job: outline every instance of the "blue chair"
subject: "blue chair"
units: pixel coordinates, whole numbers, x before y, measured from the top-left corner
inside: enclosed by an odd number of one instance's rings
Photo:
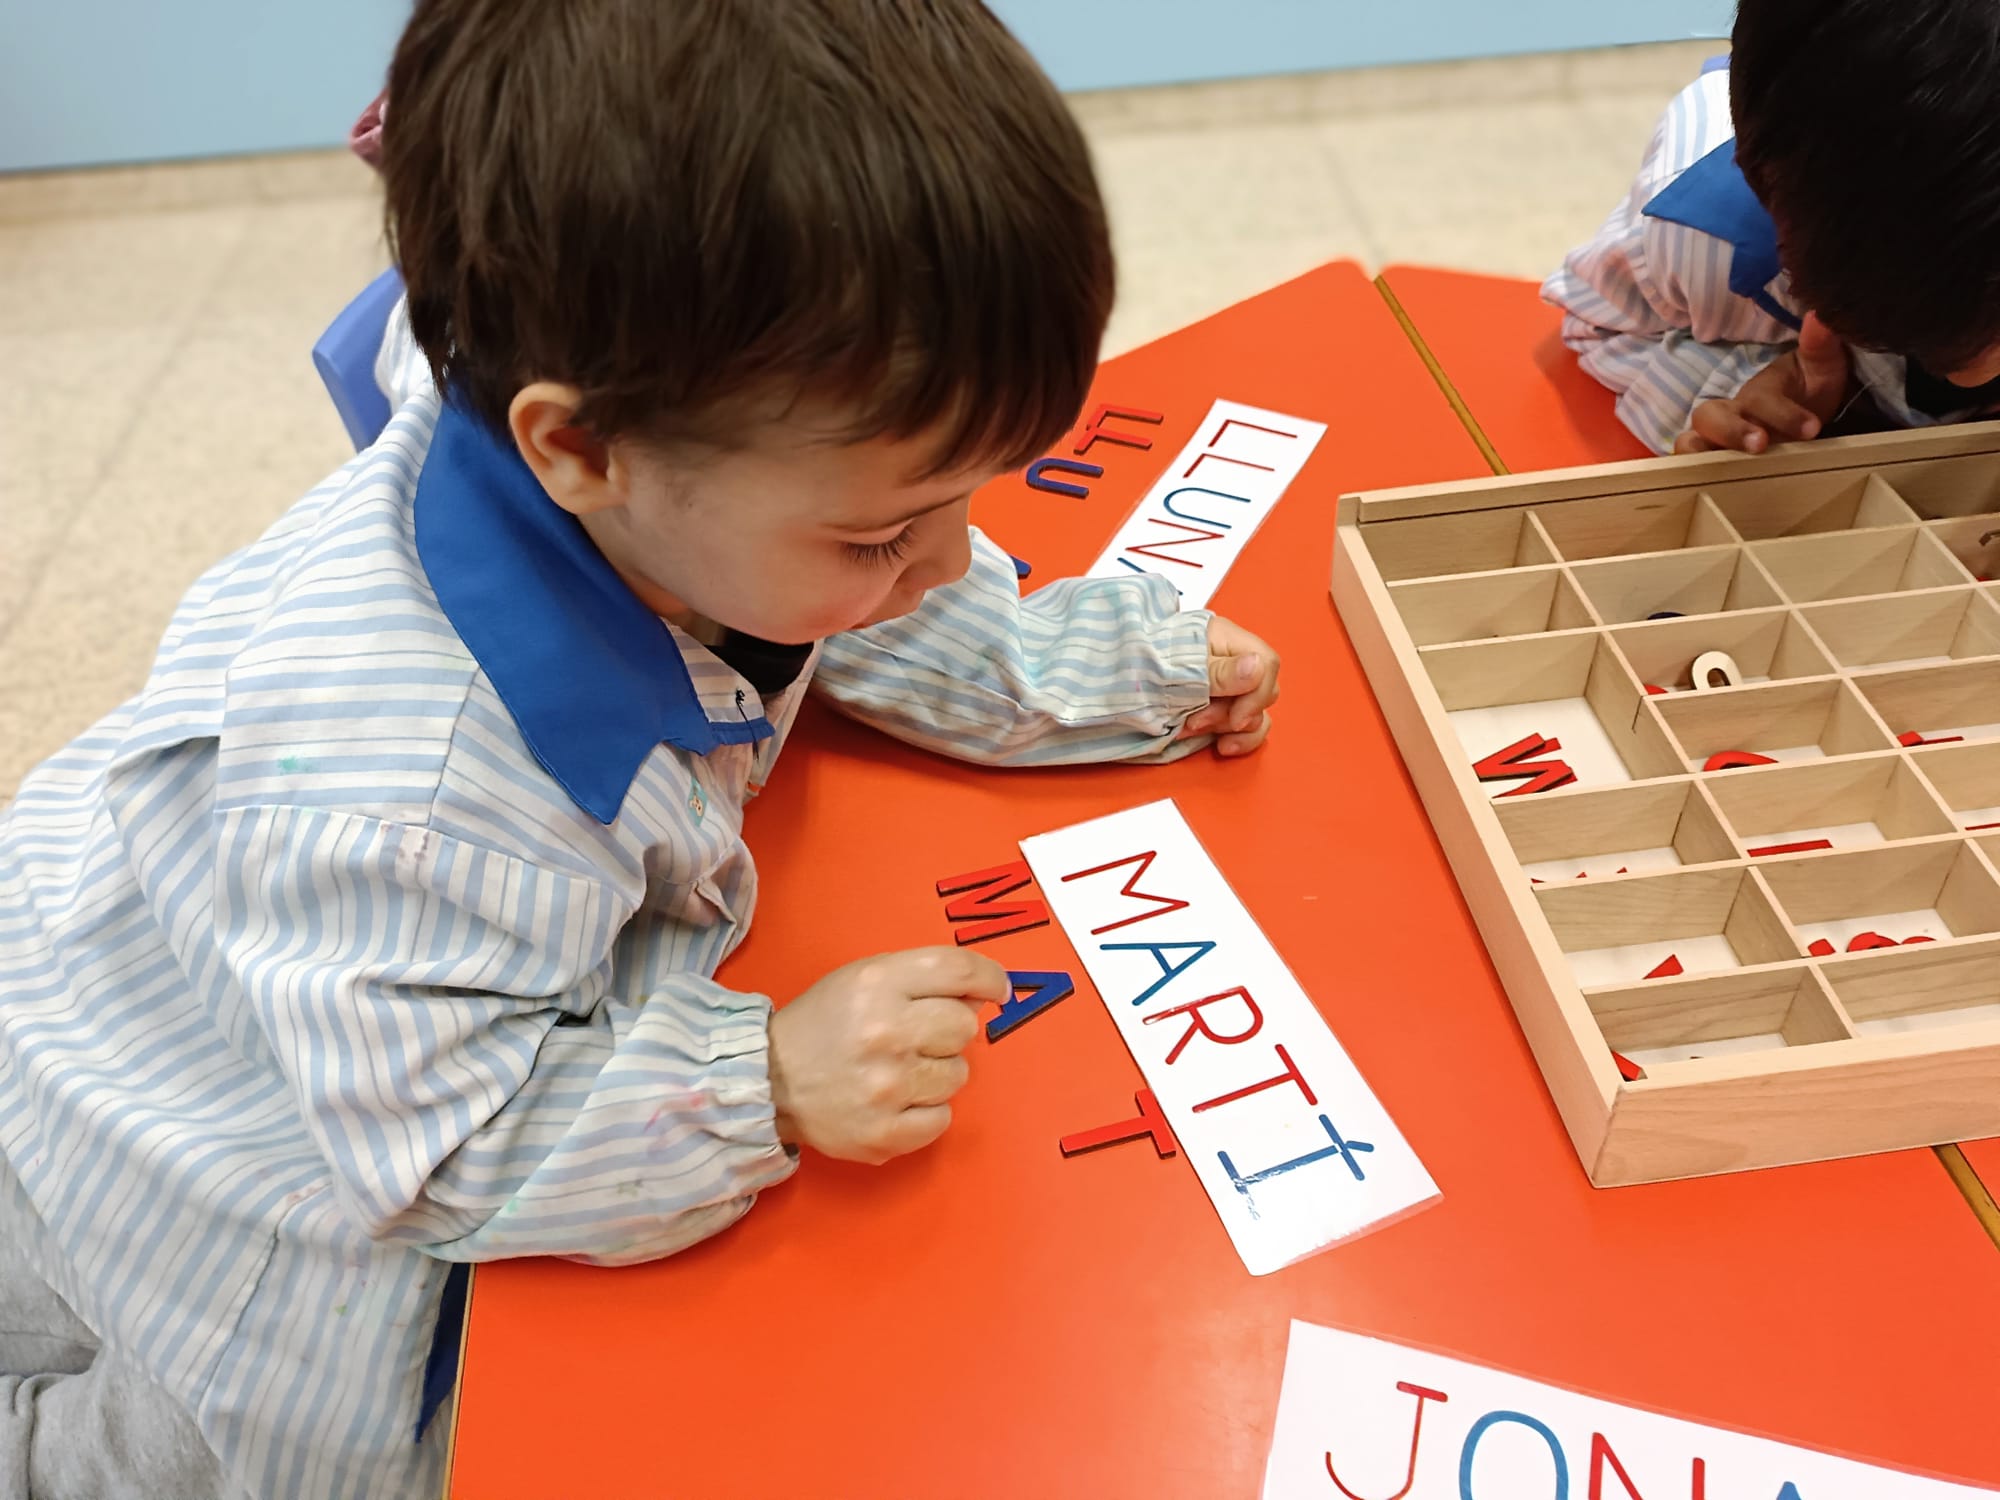
[[[399,274],[393,267],[377,277],[335,319],[313,348],[313,361],[357,452],[373,444],[392,415],[386,399],[374,381],[374,367],[391,311],[404,290]]]

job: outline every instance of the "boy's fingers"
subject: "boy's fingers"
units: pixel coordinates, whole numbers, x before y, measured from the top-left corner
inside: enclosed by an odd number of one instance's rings
[[[1757,388],[1753,383],[1740,391],[1736,405],[1745,416],[1777,438],[1805,441],[1817,436],[1820,429],[1819,417],[1802,404],[1772,387]]]
[[[1234,697],[1248,692],[1259,684],[1264,674],[1264,663],[1261,654],[1252,652],[1244,655],[1209,656],[1210,697]]]
[[[1012,998],[1013,991],[1007,970],[993,959],[980,954],[964,954],[974,960],[972,980],[957,993],[962,1000],[975,1003],[986,1002],[1002,1005]]]
[[[1006,970],[989,957],[960,948],[939,945],[910,951],[897,956],[911,965],[901,977],[911,996],[945,996],[972,1002],[1004,1003],[1013,994]]]
[[[976,1037],[980,1028],[979,1014],[973,1006],[960,1000],[939,997],[922,999],[914,1003],[910,1017],[911,1035],[915,1051],[922,1057],[940,1059],[957,1057]]]
[[[1276,670],[1267,673],[1256,689],[1236,699],[1229,707],[1226,729],[1230,732],[1239,732],[1247,728],[1278,701],[1280,689]]]
[[[1716,447],[1751,453],[1763,452],[1770,442],[1768,433],[1742,414],[1734,401],[1712,400],[1697,406],[1692,414],[1691,423],[1693,430]]]
[[[969,1066],[962,1057],[941,1058],[923,1057],[913,1063],[909,1076],[909,1107],[919,1108],[945,1105],[965,1084],[969,1076]]]
[[[1226,721],[1227,713],[1223,707],[1211,706],[1198,711],[1185,721],[1177,736],[1181,740],[1213,732]]]
[[[1268,708],[1276,699],[1275,684],[1267,691],[1261,690],[1254,694],[1245,696],[1234,701],[1227,720],[1217,732],[1223,736],[1245,733],[1266,716]]]
[[[1247,754],[1259,748],[1270,732],[1271,720],[1269,714],[1259,714],[1254,722],[1242,730],[1222,735],[1216,740],[1216,752],[1223,757],[1234,757]]]
[[[949,1104],[916,1105],[901,1111],[881,1142],[883,1160],[909,1153],[929,1145],[941,1136],[951,1123],[952,1111]]]
[[[1676,454],[1698,453],[1716,451],[1716,445],[1691,429],[1680,434],[1675,440],[1672,451]]]
[[[1802,326],[1796,356],[1808,395],[1816,394],[1832,386],[1844,387],[1849,372],[1845,342],[1814,315],[1808,314]]]

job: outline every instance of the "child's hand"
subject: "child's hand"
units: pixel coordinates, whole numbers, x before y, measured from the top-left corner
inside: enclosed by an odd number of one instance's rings
[[[1211,704],[1189,717],[1178,735],[1179,739],[1214,733],[1217,753],[1227,757],[1246,755],[1261,746],[1270,731],[1269,709],[1278,696],[1279,657],[1267,644],[1238,625],[1214,615],[1209,626],[1208,646]]]
[[[1703,401],[1692,413],[1690,430],[1680,434],[1673,447],[1676,454],[1728,449],[1751,453],[1764,452],[1773,442],[1816,438],[1840,410],[1849,389],[1850,372],[1845,343],[1810,312],[1805,318],[1797,346],[1751,378],[1732,399]]]
[[[780,1139],[805,1143],[830,1156],[877,1164],[935,1141],[951,1122],[950,1099],[965,1083],[969,1068],[960,1054],[979,1032],[978,1003],[1005,1003],[1013,993],[1005,970],[988,957],[942,946],[891,953],[859,961],[831,972],[772,1015],[769,1025],[769,1070]]]

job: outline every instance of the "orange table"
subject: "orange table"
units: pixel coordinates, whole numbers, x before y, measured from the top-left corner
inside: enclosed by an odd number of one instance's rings
[[[1648,451],[1617,420],[1610,391],[1582,372],[1558,336],[1560,313],[1541,301],[1536,284],[1515,279],[1394,265],[1378,281],[1498,470],[1517,472],[1644,457]]]
[[[1960,1185],[1972,1207],[1996,1242],[2000,1244],[2000,1137],[1961,1143],[1958,1149],[1973,1175],[1972,1182],[1961,1181]]]
[[[1926,1151],[1609,1193],[1591,1189],[1576,1161],[1326,594],[1335,497],[1343,489],[1477,474],[1486,467],[1381,300],[1355,267],[1333,265],[1105,366],[1098,398],[1166,412],[1150,453],[1098,447],[1108,470],[1087,501],[1060,500],[1004,482],[980,498],[980,523],[1047,577],[1083,568],[1217,395],[1327,420],[1326,441],[1219,592],[1216,605],[1283,647],[1286,692],[1273,742],[1248,762],[994,774],[944,764],[817,713],[804,726],[749,825],[767,880],[756,932],[724,977],[785,996],[854,953],[945,939],[937,878],[1012,858],[1015,839],[1152,798],[1172,796],[1432,1170],[1443,1201],[1388,1229],[1263,1279],[1246,1276],[1186,1163],[1137,1144],[1064,1161],[1058,1136],[1128,1116],[1139,1076],[1063,937],[1052,927],[986,945],[1009,968],[1071,968],[1079,993],[977,1055],[954,1129],[935,1148],[877,1171],[814,1159],[724,1237],[668,1261],[617,1272],[540,1261],[483,1266],[475,1278],[452,1493],[463,1500],[670,1495],[1248,1500],[1261,1482],[1290,1317],[1344,1324],[1726,1423],[2000,1483],[1990,1398],[2000,1372],[2000,1293],[1986,1239]]]

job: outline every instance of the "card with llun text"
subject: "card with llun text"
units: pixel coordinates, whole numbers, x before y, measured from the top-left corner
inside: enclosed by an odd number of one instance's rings
[[[1242,550],[1301,471],[1326,431],[1324,423],[1217,399],[1192,436],[1120,528],[1085,576],[1124,577],[1134,573],[1156,573],[1173,582],[1185,610],[1205,607]]]

